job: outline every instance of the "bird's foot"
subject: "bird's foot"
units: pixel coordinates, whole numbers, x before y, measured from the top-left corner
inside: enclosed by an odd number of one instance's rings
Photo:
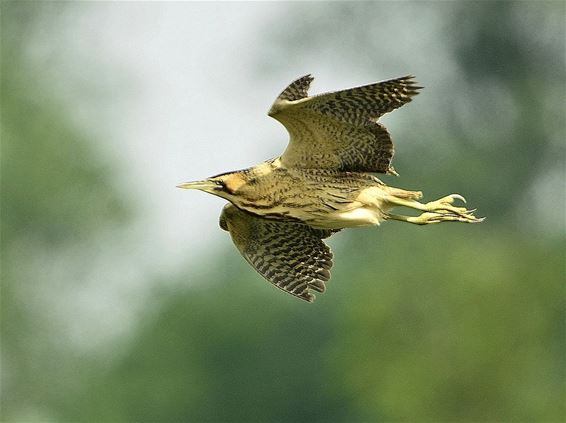
[[[464,212],[455,213],[448,211],[443,210],[439,210],[435,212],[425,212],[418,216],[414,217],[407,217],[406,222],[422,225],[445,222],[451,222],[478,223],[482,222],[485,218],[478,218],[474,216],[472,210],[466,210],[465,214]]]
[[[448,216],[452,215],[456,215],[466,219],[474,216],[472,215],[475,210],[470,210],[463,207],[458,207],[453,205],[456,200],[461,200],[465,205],[466,201],[465,198],[458,194],[451,194],[435,201],[429,202],[424,205],[424,210],[428,212],[432,212],[436,214],[444,215],[448,211]]]
[[[475,209],[470,210],[464,207],[459,207],[454,205],[455,200],[459,200],[465,203],[466,201],[464,197],[458,194],[451,194],[435,201],[430,202],[423,204],[419,202],[393,197],[389,199],[390,203],[396,206],[403,206],[419,210],[423,212],[420,216],[407,216],[388,213],[386,217],[388,219],[403,221],[415,224],[422,225],[452,221],[456,222],[475,223],[483,222],[484,218],[478,218],[473,215]]]

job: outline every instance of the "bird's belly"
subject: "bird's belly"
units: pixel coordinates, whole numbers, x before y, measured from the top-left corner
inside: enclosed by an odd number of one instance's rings
[[[364,206],[347,212],[342,212],[338,214],[339,221],[347,224],[347,226],[356,226],[379,225],[383,218],[381,212],[377,208],[373,207]]]
[[[323,214],[318,213],[307,223],[314,227],[328,229],[332,229],[378,225],[385,220],[389,208],[382,200],[381,190],[376,187],[371,187],[360,191],[354,200],[347,204],[342,204],[330,211],[326,210]]]
[[[379,225],[384,219],[382,212],[378,208],[364,205],[360,207],[351,209],[346,211],[337,211],[321,216],[317,216],[306,222],[311,226],[322,229],[333,229],[368,226]]]

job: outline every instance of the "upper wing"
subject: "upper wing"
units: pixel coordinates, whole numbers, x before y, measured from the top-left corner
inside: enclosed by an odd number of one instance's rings
[[[333,231],[315,229],[301,223],[276,221],[261,218],[239,209],[232,204],[228,204],[224,208],[220,217],[220,226],[224,229],[229,231],[235,245],[247,261],[265,278],[277,287],[291,294],[309,302],[314,301],[315,297],[309,290],[325,292],[325,282],[329,280],[332,263],[332,254],[329,247],[321,240],[331,235]]]
[[[268,114],[282,123],[290,134],[289,144],[281,159],[284,165],[288,167],[332,169],[396,174],[391,165],[394,149],[389,134],[385,128],[376,122],[379,117],[409,102],[421,87],[416,86],[412,76],[408,76],[349,89],[308,97],[307,90],[313,78],[309,74],[293,82],[277,98]]]

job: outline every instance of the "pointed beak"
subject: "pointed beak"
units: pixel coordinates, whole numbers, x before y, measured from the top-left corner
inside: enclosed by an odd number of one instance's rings
[[[202,180],[204,181],[197,181],[181,183],[182,184],[177,185],[178,188],[189,189],[195,189],[204,191],[209,192],[218,187],[218,186],[215,182],[207,180]]]

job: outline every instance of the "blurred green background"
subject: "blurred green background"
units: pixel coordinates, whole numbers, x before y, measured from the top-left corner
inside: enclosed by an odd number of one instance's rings
[[[565,410],[565,81],[565,2],[192,3],[5,2],[1,4],[1,82],[2,422],[235,421],[287,422],[474,421],[558,422],[566,419]],[[243,260],[217,225],[222,200],[173,189],[176,183],[250,165],[282,152],[287,134],[264,114],[273,99],[288,82],[311,71],[317,78],[312,92],[336,89],[412,73],[425,88],[414,102],[384,119],[398,148],[395,164],[401,178],[385,177],[387,184],[423,191],[428,199],[458,191],[487,219],[482,225],[443,225],[420,227],[393,222],[378,228],[345,231],[330,239],[336,257],[332,280],[314,304],[306,304],[269,286]]]

